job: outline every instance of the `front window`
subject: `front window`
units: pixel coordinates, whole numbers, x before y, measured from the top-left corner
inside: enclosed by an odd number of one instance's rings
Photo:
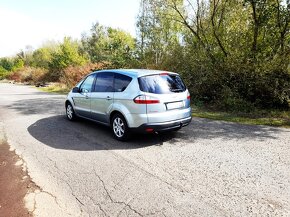
[[[86,92],[84,91],[91,92],[93,83],[95,78],[95,74],[91,74],[93,75],[89,75],[81,85],[80,89],[81,91],[82,92]]]

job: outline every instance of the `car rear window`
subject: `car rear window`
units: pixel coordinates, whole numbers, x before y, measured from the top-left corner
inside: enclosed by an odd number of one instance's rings
[[[123,92],[127,87],[131,81],[132,79],[131,77],[117,73],[115,73],[114,88],[116,93],[117,92]]]
[[[95,86],[95,88],[94,92],[114,92],[114,90],[113,86],[114,86],[113,82],[114,78],[114,74],[110,72],[101,72],[97,74],[97,78]]]
[[[159,94],[165,94],[183,92],[186,90],[186,87],[179,75],[169,74],[160,74],[156,75],[151,75],[138,78],[139,86],[140,86],[140,90],[145,92]]]

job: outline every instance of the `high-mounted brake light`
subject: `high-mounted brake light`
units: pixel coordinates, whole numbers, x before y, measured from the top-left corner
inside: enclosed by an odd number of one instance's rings
[[[160,75],[168,75],[168,73],[164,72],[165,73],[160,73]]]
[[[143,95],[139,95],[141,96],[137,96],[136,99],[135,97],[133,101],[137,104],[158,104],[160,101],[157,99],[153,97]]]

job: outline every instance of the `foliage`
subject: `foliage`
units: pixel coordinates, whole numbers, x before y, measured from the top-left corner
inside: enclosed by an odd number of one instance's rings
[[[1,58],[0,61],[0,80],[7,78],[12,73],[10,72],[15,71],[24,67],[24,63],[23,60],[16,57],[17,58]]]
[[[286,5],[281,0],[273,0],[267,1],[261,0],[194,0],[181,1],[177,0],[142,0],[137,24],[138,32],[139,57],[142,64],[148,67],[165,69],[180,72],[191,92],[192,98],[196,101],[214,105],[225,110],[251,111],[253,107],[271,108],[282,107],[287,108],[290,95],[290,73],[288,69],[290,61],[290,5],[288,0]]]
[[[140,10],[137,22],[137,30],[138,36],[137,40],[138,52],[139,57],[141,66],[148,68],[154,68],[158,69],[163,68],[171,68],[170,60],[179,58],[178,53],[174,53],[174,57],[172,55],[173,50],[177,50],[181,47],[179,42],[181,38],[180,32],[181,30],[181,24],[177,22],[173,22],[168,17],[175,13],[172,8],[163,6],[163,2],[160,1],[144,0],[141,1]],[[182,5],[182,1],[178,0],[175,4]]]
[[[11,71],[13,67],[13,60],[11,59],[5,58],[1,58],[0,61],[0,66],[7,71]]]
[[[48,86],[43,87],[39,87],[40,90],[51,93],[66,94],[68,94],[70,90],[70,88],[68,88],[65,84],[61,83],[57,82],[59,83],[53,83]]]
[[[2,67],[4,66],[0,66],[0,80],[5,79],[9,74],[9,72],[4,68]]]
[[[12,67],[11,71],[15,71],[24,67],[24,61],[22,59],[18,58],[16,58],[13,63],[13,67]]]
[[[107,31],[108,38],[106,43],[106,47],[105,49],[107,52],[108,58],[105,60],[111,62],[114,68],[121,68],[130,67],[130,65],[132,61],[133,55],[132,51],[133,52],[135,48],[135,42],[132,36],[129,34],[123,31],[118,29],[108,28]]]
[[[66,87],[71,88],[75,86],[82,78],[91,72],[98,70],[104,69],[106,68],[110,68],[110,63],[106,62],[101,62],[99,63],[89,63],[85,65],[81,66],[68,66],[68,67],[64,69],[62,76],[60,79],[60,81],[61,83],[66,85]]]
[[[99,62],[104,60],[105,58],[103,53],[105,48],[106,35],[106,31],[105,27],[100,25],[99,23],[94,23],[96,24],[93,24],[91,29],[89,35],[86,33],[83,34],[81,39],[83,52],[87,54],[91,61],[92,62]]]
[[[50,62],[52,61],[52,54],[57,52],[59,49],[59,47],[60,45],[53,41],[48,41],[41,47],[33,52],[32,56],[33,60],[31,65],[34,67],[38,67],[42,68],[49,69]]]
[[[44,83],[47,79],[47,76],[48,72],[46,69],[30,67],[24,67],[22,68],[17,70],[9,74],[8,79],[10,79],[19,82],[23,82],[27,83],[32,84]]]
[[[70,66],[77,66],[84,65],[87,61],[87,59],[81,54],[79,49],[79,45],[77,41],[73,41],[70,37],[65,37],[62,44],[60,44],[59,49],[51,54],[52,55],[51,60],[48,65],[49,65],[50,76],[50,80],[54,81],[58,80],[61,76],[62,71],[67,67]]]
[[[60,43],[47,43],[35,51],[28,45],[25,50],[20,51],[14,58],[0,58],[0,79],[6,77],[18,80],[35,82],[40,80],[49,81],[60,81],[68,87],[71,87],[86,74],[93,70],[105,68],[144,68],[159,69],[179,72],[190,90],[193,101],[201,105],[209,105],[222,110],[250,112],[257,108],[280,108],[289,109],[290,89],[290,0],[190,0],[141,0],[140,9],[137,19],[137,35],[136,39],[123,30],[103,26],[98,23],[93,24],[89,32],[83,34],[80,42],[67,37]]]
[[[135,41],[133,37],[129,34],[119,29],[113,29],[115,28],[101,26],[98,22],[92,26],[89,34],[82,34],[82,50],[89,58],[93,63],[103,62],[104,61],[111,62],[113,68],[121,68],[130,67],[134,62],[133,58],[135,47]]]
[[[201,109],[199,108],[194,108],[193,111],[192,115],[193,117],[197,117],[218,120],[226,121],[255,125],[266,125],[273,126],[290,128],[290,112],[275,110],[270,111],[264,110],[253,110],[249,116],[249,113],[225,112],[214,111]]]

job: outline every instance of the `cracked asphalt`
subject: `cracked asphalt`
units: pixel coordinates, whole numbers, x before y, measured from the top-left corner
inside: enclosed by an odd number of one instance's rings
[[[41,92],[32,87],[0,83],[0,120],[4,125],[9,144],[23,160],[30,176],[40,189],[27,195],[28,206],[35,216],[98,216],[178,216],[290,216],[290,133],[289,129],[245,125],[194,118],[190,125],[173,134],[155,135],[136,135],[128,142],[124,143],[114,140],[108,128],[88,121],[68,122],[64,115],[64,102],[65,96]]]

